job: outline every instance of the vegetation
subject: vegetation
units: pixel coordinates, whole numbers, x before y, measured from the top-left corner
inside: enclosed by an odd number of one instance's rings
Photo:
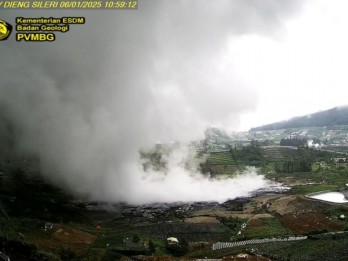
[[[140,156],[143,161],[143,167],[145,171],[151,169],[155,170],[156,171],[166,171],[167,169],[167,164],[166,157],[169,154],[170,150],[168,147],[158,144],[152,150],[146,151],[140,151]]]
[[[307,146],[307,139],[303,138],[292,138],[288,139],[283,138],[280,142],[280,146],[287,146],[304,147],[306,144]]]
[[[337,240],[333,240],[331,235],[320,237],[320,240],[308,240],[288,242],[279,242],[268,244],[258,244],[219,250],[215,251],[201,251],[195,253],[194,257],[199,258],[207,257],[212,259],[219,258],[244,252],[261,255],[269,258],[272,260],[288,261],[295,260],[307,261],[318,260],[328,261],[335,260],[345,260],[348,255],[348,251],[347,247],[348,241],[347,233]]]
[[[169,244],[166,240],[166,251],[174,256],[179,257],[179,256],[183,256],[187,253],[189,249],[188,243],[185,239],[181,239],[178,244]]]
[[[247,226],[246,230],[245,230],[243,235],[245,240],[249,239],[258,238],[258,239],[263,238],[284,237],[292,236],[293,234],[290,230],[283,227],[280,221],[276,218],[267,218],[258,220],[261,224],[251,226],[251,225]]]
[[[250,129],[253,131],[282,129],[300,127],[323,126],[347,125],[348,125],[348,107],[342,107],[340,108],[333,108],[325,111],[319,112],[313,114],[300,117],[296,117],[289,120],[266,125],[259,127]]]
[[[314,260],[310,257],[321,258],[316,260],[329,260],[330,248],[335,251],[334,261],[348,255],[346,246],[348,238],[344,235],[311,235],[310,240],[256,245],[216,251],[210,249],[209,244],[219,241],[242,240],[260,238],[287,237],[295,234],[295,229],[287,227],[282,216],[289,206],[290,215],[299,215],[304,212],[309,211],[319,215],[325,220],[330,220],[340,229],[348,231],[348,219],[339,217],[343,215],[348,216],[348,206],[328,206],[308,200],[303,196],[309,193],[328,190],[342,190],[348,182],[348,168],[337,164],[331,159],[338,155],[331,152],[317,150],[304,146],[304,140],[299,139],[293,144],[284,144],[298,147],[298,149],[274,146],[263,148],[270,142],[252,140],[250,144],[241,146],[228,144],[228,136],[213,129],[212,140],[224,139],[222,145],[215,141],[215,148],[224,148],[220,150],[200,150],[198,155],[203,162],[200,166],[202,172],[212,176],[225,175],[232,175],[248,166],[256,166],[269,179],[287,183],[293,182],[291,191],[283,194],[256,196],[252,198],[239,198],[220,204],[214,202],[156,206],[130,206],[123,204],[107,206],[114,210],[98,208],[99,203],[78,203],[67,193],[44,182],[38,175],[38,170],[30,171],[22,166],[7,162],[0,162],[0,168],[5,174],[5,178],[0,177],[0,246],[12,255],[11,248],[26,253],[30,260],[117,260],[124,256],[144,255],[167,256],[188,256],[216,258],[242,252],[252,253],[267,256],[274,260]],[[166,172],[166,159],[170,151],[170,146],[158,145],[152,150],[141,153],[144,168]],[[165,239],[171,236],[179,237],[179,245],[169,245]],[[325,227],[313,228],[308,234],[330,230]],[[46,222],[54,222],[54,229],[50,230],[43,229]],[[285,210],[278,212],[277,204]],[[283,197],[289,200],[282,202]]]
[[[275,165],[275,171],[278,173],[285,173],[302,172],[306,172],[311,171],[311,166],[312,164],[313,163],[308,160],[302,159],[303,160],[291,159],[293,160],[288,160],[280,162],[276,162]]]
[[[262,150],[260,145],[257,141],[253,140],[250,144],[251,145],[243,147],[240,149],[231,149],[230,151],[231,155],[235,162],[239,163],[237,164],[256,166],[261,166],[263,161],[263,155]]]

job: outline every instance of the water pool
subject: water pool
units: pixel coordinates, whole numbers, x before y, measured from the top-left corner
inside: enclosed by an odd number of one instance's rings
[[[326,201],[336,203],[347,203],[348,201],[345,197],[343,193],[339,192],[326,192],[318,194],[309,196],[307,197],[311,198]]]

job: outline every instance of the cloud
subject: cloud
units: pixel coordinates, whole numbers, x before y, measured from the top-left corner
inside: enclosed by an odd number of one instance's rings
[[[239,124],[239,114],[254,110],[257,103],[255,90],[240,78],[232,66],[223,66],[229,39],[246,34],[261,34],[267,37],[274,37],[282,31],[283,23],[300,9],[299,1],[241,1],[147,1],[141,2],[138,11],[112,11],[78,12],[86,17],[86,25],[72,25],[70,31],[64,34],[58,34],[54,43],[17,43],[13,41],[2,42],[2,60],[0,74],[1,79],[0,94],[1,117],[14,129],[11,133],[18,151],[36,155],[40,158],[43,175],[49,180],[80,195],[87,195],[99,200],[145,203],[156,200],[163,201],[190,200],[220,200],[228,194],[232,197],[240,195],[265,184],[262,178],[252,173],[232,180],[214,181],[204,178],[195,172],[188,172],[178,165],[171,166],[170,171],[162,182],[152,181],[159,173],[153,173],[145,179],[138,153],[140,148],[149,148],[158,141],[167,142],[174,140],[185,142],[202,137],[205,127],[212,124],[223,125],[233,128]],[[14,16],[39,17],[54,17],[76,15],[74,11],[27,11],[5,14],[3,18],[14,25]],[[259,179],[258,186],[246,185],[245,190],[241,185]]]

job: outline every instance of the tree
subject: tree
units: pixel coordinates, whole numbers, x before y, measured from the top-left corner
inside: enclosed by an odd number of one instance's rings
[[[135,233],[132,237],[132,242],[135,243],[139,243],[140,241],[140,237],[136,234]]]
[[[150,238],[149,245],[149,252],[152,254],[156,251],[155,246],[151,239]]]
[[[188,252],[189,248],[188,242],[184,239],[179,241],[179,244],[175,245],[176,244],[168,244],[167,240],[166,243],[166,250],[174,256],[179,257],[179,256],[183,256]]]

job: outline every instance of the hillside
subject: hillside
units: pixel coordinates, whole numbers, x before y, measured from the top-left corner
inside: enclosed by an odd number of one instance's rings
[[[348,125],[348,106],[344,107],[337,107],[324,111],[322,111],[308,115],[293,118],[289,120],[285,121],[278,122],[253,128],[249,131],[255,131],[272,130],[292,128],[305,127],[333,126],[338,125]]]

